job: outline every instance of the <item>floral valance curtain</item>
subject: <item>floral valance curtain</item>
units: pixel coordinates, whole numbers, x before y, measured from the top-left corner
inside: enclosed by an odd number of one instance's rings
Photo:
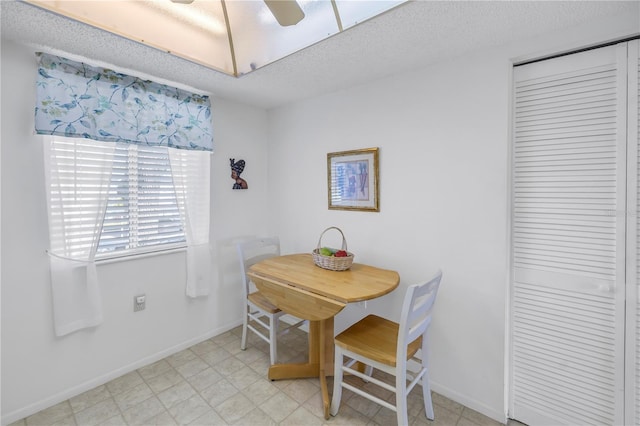
[[[131,143],[184,149],[213,151],[210,99],[206,96],[190,93],[184,90],[130,76],[107,69],[96,67],[45,53],[37,53],[39,63],[37,87],[37,102],[35,112],[35,127],[38,134],[85,138],[103,141]]]

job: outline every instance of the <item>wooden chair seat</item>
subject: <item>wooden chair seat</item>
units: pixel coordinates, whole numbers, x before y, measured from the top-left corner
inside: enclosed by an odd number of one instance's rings
[[[374,315],[369,315],[340,334],[335,337],[335,344],[347,350],[358,354],[362,356],[392,367],[396,367],[396,358],[399,328],[399,324],[384,318]],[[422,335],[408,345],[407,354],[407,361],[415,355],[422,345]]]
[[[264,311],[274,315],[281,310],[271,303],[262,293],[258,292],[254,292],[248,295],[248,299],[249,301]]]

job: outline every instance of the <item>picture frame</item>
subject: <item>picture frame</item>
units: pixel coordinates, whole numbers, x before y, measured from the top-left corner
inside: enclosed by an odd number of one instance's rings
[[[329,153],[327,155],[328,208],[335,210],[350,210],[379,212],[379,148],[367,148],[363,149]]]

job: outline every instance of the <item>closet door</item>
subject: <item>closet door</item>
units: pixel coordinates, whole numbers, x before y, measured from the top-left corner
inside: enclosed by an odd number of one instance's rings
[[[625,405],[626,409],[625,424],[632,425],[640,425],[640,266],[640,160],[638,147],[640,131],[640,40],[635,40],[629,43],[628,66],[628,94],[629,98],[628,129],[628,141],[629,205],[634,206],[632,214],[628,215],[628,257],[627,274],[628,280],[626,332],[626,372]]]
[[[566,424],[595,425],[624,424],[624,361],[626,189],[626,114],[627,58],[626,43],[521,66],[514,68],[515,119],[512,176],[512,263],[509,416],[530,425]]]

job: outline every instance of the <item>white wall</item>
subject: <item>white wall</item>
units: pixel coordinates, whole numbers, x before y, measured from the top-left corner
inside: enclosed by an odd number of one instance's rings
[[[357,261],[400,271],[401,287],[391,294],[369,303],[367,310],[352,305],[339,314],[335,324],[337,333],[370,311],[397,320],[405,286],[428,279],[439,267],[445,272],[436,304],[431,340],[431,376],[433,389],[497,420],[505,421],[505,397],[509,251],[509,197],[511,64],[513,58],[558,52],[602,42],[639,32],[638,13],[601,20],[579,28],[473,54],[458,59],[270,111],[269,186],[271,223],[288,251],[312,251],[323,229],[334,224],[343,230]],[[327,210],[326,153],[370,147],[380,147],[380,213]]]
[[[237,235],[264,234],[268,225],[260,214],[267,199],[266,111],[216,99],[212,100],[216,151],[212,158],[212,262],[215,268],[211,294],[208,298],[190,299],[185,296],[184,253],[173,254],[99,266],[98,271],[103,300],[104,324],[57,339],[53,334],[51,296],[47,254],[48,235],[44,184],[42,138],[33,133],[36,64],[34,50],[3,40],[1,56],[2,124],[1,135],[2,281],[2,424],[8,423],[54,404],[150,362],[237,325],[241,322],[242,294],[237,282],[236,265],[224,260],[218,263],[216,249],[223,249],[221,243]],[[229,157],[248,161],[243,175],[251,187],[245,191],[232,190]],[[133,295],[147,293],[147,309],[141,312],[133,313]]]

